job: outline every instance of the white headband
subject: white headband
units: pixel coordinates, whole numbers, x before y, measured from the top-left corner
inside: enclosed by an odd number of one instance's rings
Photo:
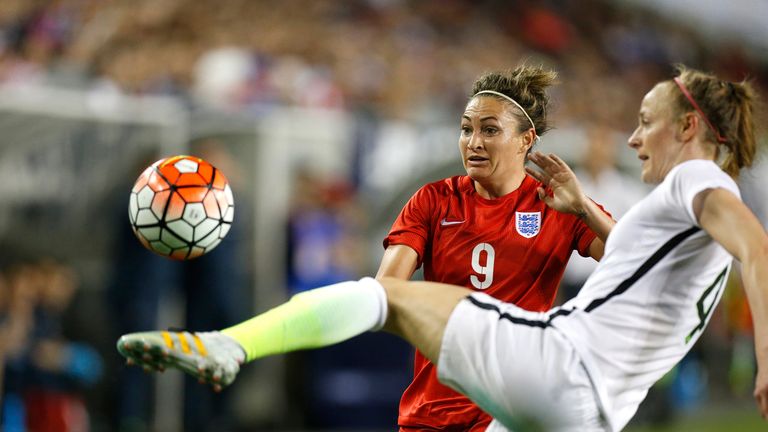
[[[534,123],[523,107],[516,101],[512,98],[502,93],[491,90],[483,90],[476,93],[473,97],[475,97],[481,94],[490,94],[494,95],[499,96],[509,101],[519,108],[525,116],[529,121],[531,125],[534,130],[534,134],[537,140],[539,138]]]

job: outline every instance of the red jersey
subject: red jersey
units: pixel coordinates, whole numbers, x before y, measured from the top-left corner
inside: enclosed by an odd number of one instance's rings
[[[423,186],[405,205],[384,242],[384,247],[400,244],[409,246],[418,253],[418,266],[423,265],[425,280],[458,285],[480,291],[528,310],[545,311],[551,307],[567,262],[574,249],[585,257],[595,235],[578,217],[553,210],[538,198],[536,190],[542,184],[527,175],[518,189],[500,198],[491,200],[481,197],[475,190],[473,181],[467,176],[456,176]],[[492,419],[468,399],[438,382],[434,366],[418,350],[415,355],[414,379],[401,398],[398,424],[407,428],[430,428],[440,430],[483,430]]]

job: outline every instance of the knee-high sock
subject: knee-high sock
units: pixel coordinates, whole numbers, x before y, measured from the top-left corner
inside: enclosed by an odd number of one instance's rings
[[[246,351],[246,362],[265,356],[303,349],[316,348],[334,344],[348,339],[370,330],[378,330],[384,325],[387,315],[387,300],[385,291],[379,282],[371,278],[365,278],[358,281],[344,282],[308,291],[295,295],[287,302],[247,321],[221,331],[222,333],[235,339]]]

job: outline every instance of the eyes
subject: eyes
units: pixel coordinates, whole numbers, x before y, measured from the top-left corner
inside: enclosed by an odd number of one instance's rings
[[[484,126],[481,128],[481,132],[483,135],[488,137],[497,135],[501,131],[497,127],[491,126]],[[461,132],[462,136],[468,137],[472,135],[473,131],[472,127],[468,125],[462,125]]]

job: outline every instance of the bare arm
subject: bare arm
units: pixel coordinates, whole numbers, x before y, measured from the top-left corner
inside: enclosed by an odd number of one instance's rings
[[[591,230],[596,234],[597,238],[589,245],[589,255],[598,261],[603,257],[605,241],[616,222],[604,212],[589,198],[583,192],[576,176],[567,164],[554,154],[546,155],[539,152],[532,152],[528,158],[543,171],[539,171],[526,167],[526,172],[552,190],[550,195],[543,187],[538,189],[539,197],[550,207],[560,212],[578,215]]]
[[[735,195],[724,189],[709,189],[699,193],[694,199],[693,206],[695,215],[703,229],[716,241],[742,263],[742,280],[753,318],[755,339],[755,348],[758,366],[758,371],[754,396],[763,417],[768,419],[768,236],[756,217]]]
[[[416,269],[418,259],[418,255],[416,251],[410,247],[405,245],[392,245],[387,247],[381,261],[379,269],[376,276],[376,280],[385,277],[390,277],[405,280],[409,280]]]

